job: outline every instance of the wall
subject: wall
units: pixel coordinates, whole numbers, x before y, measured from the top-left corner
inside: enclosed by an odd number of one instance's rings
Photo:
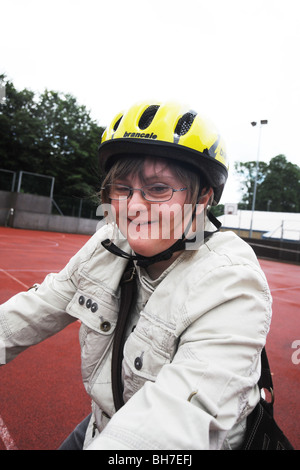
[[[15,228],[50,231],[69,233],[77,233],[90,235],[95,233],[98,220],[56,215],[51,215],[51,199],[47,197],[13,192],[0,191],[0,225]]]

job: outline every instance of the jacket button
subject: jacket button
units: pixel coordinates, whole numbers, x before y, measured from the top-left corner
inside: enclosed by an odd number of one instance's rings
[[[140,370],[141,369],[143,364],[142,357],[137,357],[134,362],[134,365],[137,370]]]
[[[100,325],[100,329],[104,332],[108,332],[111,328],[111,323],[107,321],[103,321]]]
[[[84,296],[80,296],[78,300],[79,304],[82,305],[85,303],[85,299]]]
[[[86,303],[86,307],[89,308],[91,308],[92,302],[91,298],[90,300],[89,298]]]
[[[96,312],[98,310],[98,306],[97,303],[92,303],[91,307],[91,311],[94,312]]]

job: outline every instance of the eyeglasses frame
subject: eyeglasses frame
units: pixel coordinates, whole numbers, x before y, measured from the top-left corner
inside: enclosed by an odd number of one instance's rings
[[[146,198],[144,189],[152,185],[148,185],[141,187],[143,188],[132,188],[126,185],[119,185],[129,190],[129,195],[125,198],[113,198],[109,197],[110,200],[123,201],[127,200],[132,197],[133,193],[133,191],[141,191],[142,196],[146,201],[151,202],[158,202],[156,203],[163,202],[167,202],[172,199],[174,192],[181,192],[185,190],[187,190],[187,188],[183,188],[175,189],[168,185],[164,185],[164,186],[169,188],[172,190],[172,194],[170,198],[169,199],[161,200],[151,200]],[[106,188],[108,186],[114,186],[111,184],[107,184],[107,185],[101,188],[101,190],[107,191]]]

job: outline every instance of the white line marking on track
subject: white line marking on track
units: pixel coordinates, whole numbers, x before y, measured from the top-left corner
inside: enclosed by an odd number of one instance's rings
[[[27,289],[29,289],[29,286],[25,284],[21,281],[9,273],[5,270],[1,268],[0,267],[0,272],[2,272],[15,281]]]
[[[290,290],[296,290],[300,289],[300,286],[294,286],[292,287],[286,287],[271,289],[271,292],[281,291]]]
[[[57,273],[60,271],[56,269],[40,269],[22,268],[15,268],[17,269],[11,268],[13,269],[8,268],[10,269],[6,269],[5,271],[7,274],[11,272],[38,272],[45,273],[43,272],[50,273]],[[1,267],[0,269],[1,271]]]
[[[18,450],[18,449],[6,426],[3,420],[0,415],[0,437],[3,442],[6,449],[7,450]]]

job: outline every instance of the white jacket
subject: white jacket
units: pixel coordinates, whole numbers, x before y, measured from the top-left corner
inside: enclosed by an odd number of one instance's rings
[[[123,373],[125,405],[115,414],[111,388],[111,353],[120,300],[119,283],[127,261],[108,252],[101,246],[101,241],[111,236],[111,228],[105,225],[93,236],[60,273],[48,275],[42,284],[28,291],[18,294],[0,306],[0,347],[5,346],[5,362],[9,361],[24,349],[45,339],[77,319],[81,321],[80,334],[83,382],[92,399],[93,416],[87,432],[85,449],[212,449],[236,448],[242,439],[245,419],[259,400],[257,384],[260,374],[260,352],[265,343],[271,317],[271,298],[266,279],[251,248],[232,232],[216,233],[195,252],[185,252],[163,278],[138,316],[136,326],[129,336],[124,347]],[[130,251],[126,240],[117,243],[123,250]],[[93,423],[97,426],[96,435],[92,438]]]

